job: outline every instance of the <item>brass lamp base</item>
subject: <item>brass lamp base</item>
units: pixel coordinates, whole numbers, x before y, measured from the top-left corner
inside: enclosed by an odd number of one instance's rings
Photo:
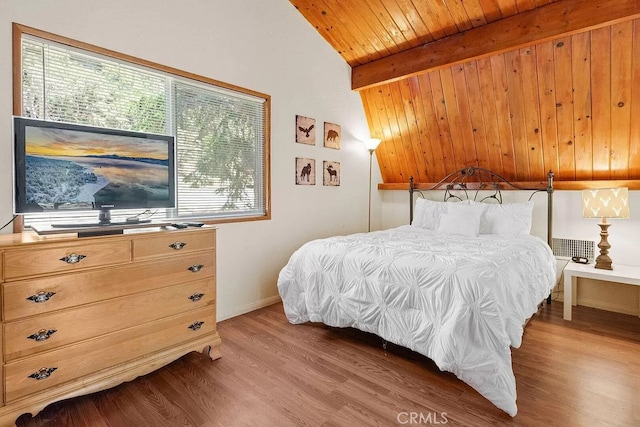
[[[611,246],[608,242],[608,227],[612,224],[606,223],[606,218],[603,218],[603,222],[599,224],[601,231],[600,235],[601,239],[600,243],[598,244],[598,248],[600,248],[600,255],[596,258],[595,263],[595,268],[600,269],[613,270],[612,265],[612,259],[608,256],[608,252]]]

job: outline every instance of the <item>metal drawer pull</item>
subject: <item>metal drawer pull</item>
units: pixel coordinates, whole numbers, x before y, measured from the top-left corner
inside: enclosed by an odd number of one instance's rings
[[[204,323],[204,321],[197,321],[188,326],[188,328],[192,329],[194,331],[199,330],[202,326]]]
[[[204,266],[205,265],[199,264],[194,264],[187,269],[195,273],[200,271]]]
[[[28,297],[25,299],[32,301],[36,303],[43,303],[47,301],[53,296],[57,293],[56,292],[52,292],[40,291],[35,294]]]
[[[60,260],[65,262],[68,264],[75,264],[79,262],[83,259],[86,258],[86,255],[72,253],[72,254],[69,255],[62,258],[60,258]]]
[[[33,378],[37,380],[42,380],[48,378],[56,369],[57,371],[57,367],[53,367],[49,368],[43,367],[44,368],[40,368],[37,372],[35,372],[28,376],[29,378]]]
[[[188,297],[191,301],[196,302],[201,300],[201,298],[205,295],[202,293],[197,293],[197,292]]]
[[[175,242],[169,245],[169,247],[175,250],[179,250],[186,246],[186,243],[178,241]]]
[[[45,329],[42,329],[37,332],[27,337],[28,339],[32,339],[36,341],[44,341],[50,338],[57,330],[53,329],[49,330]]]

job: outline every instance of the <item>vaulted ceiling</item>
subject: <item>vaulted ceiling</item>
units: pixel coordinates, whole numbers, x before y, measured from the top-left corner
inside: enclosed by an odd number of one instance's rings
[[[513,181],[533,185],[546,181],[547,170],[554,170],[557,188],[577,188],[617,184],[640,189],[640,0],[289,0],[352,68],[352,88],[360,92],[372,137],[383,139],[376,152],[383,180],[380,188],[403,188],[411,175],[422,184],[437,182],[447,174],[464,166],[478,166],[490,169]]]

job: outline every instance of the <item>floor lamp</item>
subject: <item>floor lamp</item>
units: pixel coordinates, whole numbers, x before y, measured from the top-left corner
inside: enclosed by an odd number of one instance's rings
[[[381,140],[376,138],[370,138],[364,141],[365,146],[369,152],[370,156],[369,163],[369,174],[368,209],[368,231],[371,232],[371,202],[372,170],[372,157],[374,152],[379,144],[380,144]]]

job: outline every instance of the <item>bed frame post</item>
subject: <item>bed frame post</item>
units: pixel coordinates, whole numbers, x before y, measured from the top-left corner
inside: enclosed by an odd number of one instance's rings
[[[409,188],[410,204],[409,202],[410,210],[410,218],[409,223],[411,226],[413,219],[413,214],[414,208],[413,204],[414,204],[413,198],[414,186],[414,177],[410,175],[409,182]]]
[[[552,240],[553,218],[553,191],[554,193],[553,184],[553,180],[554,174],[550,169],[547,175],[548,177],[547,188],[546,190],[548,194],[548,214],[547,237],[547,241],[550,247],[552,247]]]
[[[554,193],[553,184],[553,180],[554,174],[550,169],[546,177],[548,177],[547,188],[546,190],[548,194],[548,213],[547,236],[547,240],[548,244],[552,249],[552,240],[553,218],[553,191]],[[551,304],[551,293],[546,300],[547,304]]]

